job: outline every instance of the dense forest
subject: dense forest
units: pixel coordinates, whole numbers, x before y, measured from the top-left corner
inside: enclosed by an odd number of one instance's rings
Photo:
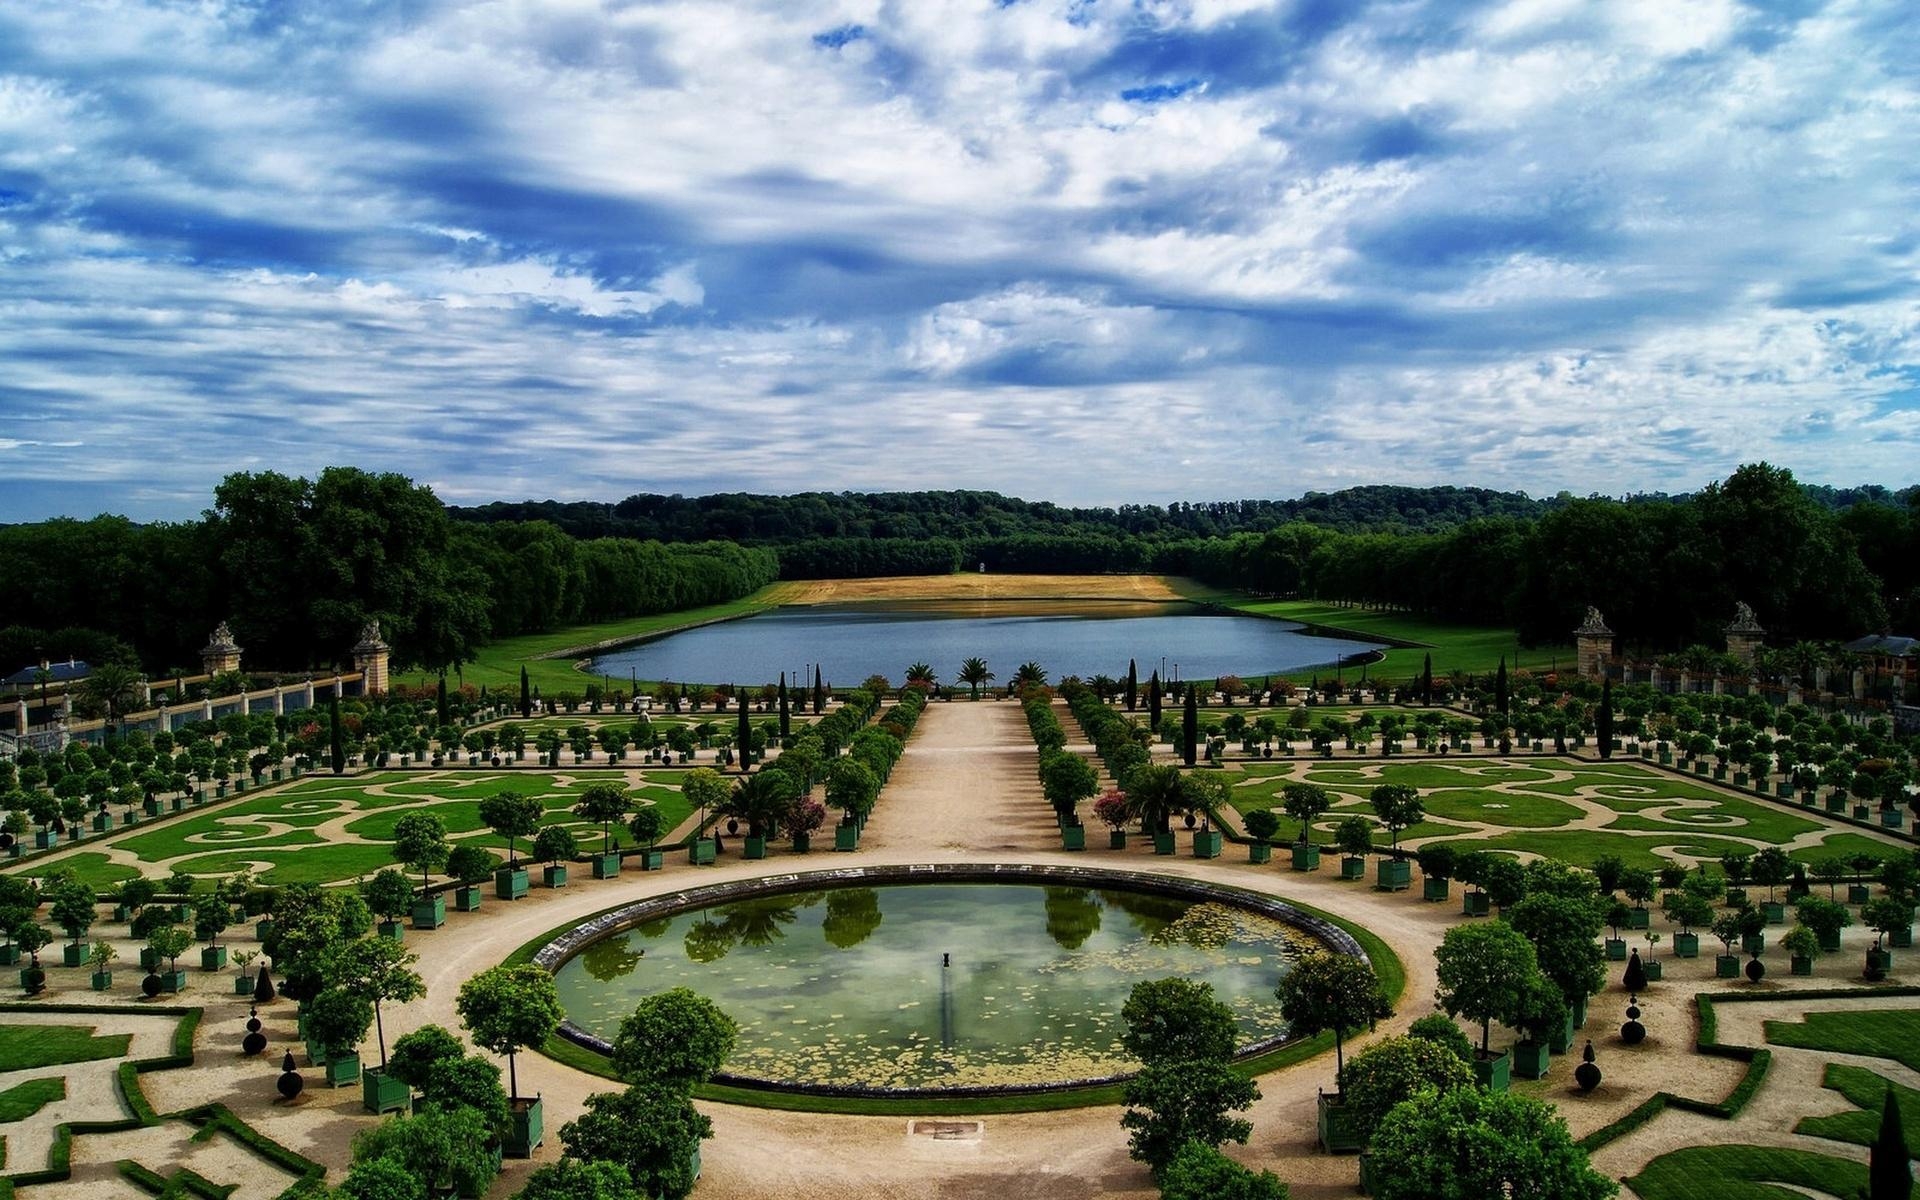
[[[453,521],[431,491],[398,475],[332,467],[310,482],[270,472],[230,475],[216,489],[213,506],[200,521],[140,525],[112,516],[0,527],[0,670],[11,671],[37,656],[135,663],[155,672],[197,668],[199,650],[216,621],[227,619],[252,668],[299,669],[340,664],[369,619],[378,619],[400,669],[458,664],[489,638],[722,602],[752,593],[777,577],[774,553],[721,542],[671,545],[611,538],[582,541],[542,522],[481,526]]]
[[[1408,610],[1444,620],[1514,626],[1527,643],[1564,642],[1589,603],[1601,608],[1629,651],[1656,653],[1716,641],[1737,600],[1750,603],[1776,643],[1846,639],[1885,628],[1920,633],[1920,488],[1805,488],[1786,470],[1756,463],[1693,495],[1543,500],[1479,489],[1368,487],[1289,500],[1075,509],[978,492],[631,497],[616,504],[533,502],[451,510],[405,477],[334,467],[310,482],[268,472],[228,476],[201,521],[139,525],[115,516],[0,527],[0,667],[22,666],[37,654],[135,662],[154,672],[192,666],[212,624],[227,618],[253,666],[292,669],[340,662],[366,620],[378,617],[402,667],[458,664],[487,639],[715,603],[744,596],[775,579],[946,573],[983,563],[995,572],[1161,572],[1258,593]]]

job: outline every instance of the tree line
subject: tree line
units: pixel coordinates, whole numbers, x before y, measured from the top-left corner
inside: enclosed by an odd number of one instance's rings
[[[198,671],[199,650],[216,622],[227,619],[250,668],[293,670],[329,667],[344,661],[368,621],[378,620],[397,669],[457,665],[492,638],[725,602],[751,593],[777,578],[778,560],[770,550],[717,542],[667,545],[621,538],[581,540],[545,523],[474,524],[454,521],[430,489],[399,475],[339,467],[308,481],[271,472],[229,474],[215,490],[213,506],[197,521],[138,524],[116,515],[0,526],[0,647],[6,672],[38,659],[138,662],[151,672]]]

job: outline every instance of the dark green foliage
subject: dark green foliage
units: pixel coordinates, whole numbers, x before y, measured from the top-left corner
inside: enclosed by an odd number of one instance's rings
[[[1444,1047],[1464,1061],[1471,1061],[1475,1052],[1471,1041],[1452,1019],[1444,1015],[1436,1013],[1415,1020],[1409,1027],[1408,1036],[1417,1039],[1429,1041]]]
[[[617,1093],[601,1093],[588,1096],[585,1114],[561,1127],[560,1135],[566,1160],[610,1162],[624,1168],[632,1185],[643,1195],[678,1200],[690,1193],[694,1183],[691,1156],[701,1140],[712,1135],[711,1123],[696,1110],[680,1090],[641,1084]]]
[[[625,1169],[619,1164],[601,1161],[586,1162],[571,1158],[564,1159],[541,1167],[528,1176],[525,1186],[515,1195],[515,1200],[645,1200],[633,1185]]]
[[[630,1083],[686,1090],[710,1077],[732,1052],[737,1034],[737,1025],[709,999],[681,986],[644,998],[622,1022],[613,1044],[612,1063],[619,1075]]]
[[[1275,988],[1277,1000],[1294,1036],[1308,1036],[1331,1030],[1336,1040],[1336,1084],[1344,1076],[1343,1037],[1392,1014],[1385,992],[1370,963],[1357,957],[1316,950],[1299,958]]]
[[[1238,1034],[1231,1009],[1215,997],[1210,984],[1178,978],[1136,982],[1131,989],[1120,1014],[1127,1028],[1120,1041],[1129,1054],[1148,1065],[1181,1060],[1203,1060],[1224,1062],[1231,1057]]]
[[[383,1121],[364,1129],[352,1139],[355,1164],[388,1158],[431,1190],[449,1189],[470,1195],[481,1194],[496,1173],[491,1147],[492,1138],[482,1115],[472,1109],[429,1107],[415,1114]]]
[[[1483,1200],[1501,1195],[1518,1200],[1605,1200],[1617,1193],[1617,1184],[1594,1171],[1551,1105],[1511,1094],[1466,1087],[1400,1104],[1385,1117],[1371,1139],[1377,1200]]]
[[[1869,1176],[1869,1200],[1910,1200],[1913,1183],[1909,1151],[1893,1093],[1889,1091],[1883,1102],[1879,1132],[1870,1149]]]
[[[1396,1105],[1422,1092],[1445,1093],[1457,1089],[1475,1086],[1475,1074],[1466,1059],[1471,1056],[1471,1047],[1450,1020],[1446,1022],[1466,1048],[1466,1058],[1440,1042],[1411,1036],[1382,1039],[1358,1054],[1342,1075],[1341,1097],[1363,1140],[1371,1137],[1378,1125]]]
[[[1236,1162],[1214,1147],[1190,1141],[1179,1149],[1161,1172],[1162,1200],[1287,1200],[1290,1190],[1272,1172],[1264,1170],[1256,1172]]]
[[[443,1059],[456,1059],[465,1054],[465,1047],[457,1037],[440,1026],[428,1024],[395,1040],[387,1069],[389,1074],[406,1082],[417,1091],[426,1087],[434,1063]]]
[[[1174,1060],[1147,1066],[1124,1085],[1124,1099],[1128,1107],[1120,1122],[1129,1133],[1130,1156],[1145,1163],[1158,1174],[1188,1142],[1214,1147],[1228,1141],[1244,1143],[1251,1134],[1251,1122],[1227,1115],[1249,1107],[1260,1095],[1257,1085],[1218,1061]]]

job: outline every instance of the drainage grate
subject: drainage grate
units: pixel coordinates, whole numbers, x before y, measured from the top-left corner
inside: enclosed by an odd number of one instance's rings
[[[907,1128],[908,1136],[948,1141],[976,1141],[982,1138],[985,1124],[980,1121],[956,1121],[910,1120]]]

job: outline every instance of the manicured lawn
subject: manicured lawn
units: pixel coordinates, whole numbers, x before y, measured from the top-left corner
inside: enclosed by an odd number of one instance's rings
[[[1823,1081],[1825,1087],[1835,1090],[1856,1107],[1855,1111],[1803,1119],[1795,1128],[1796,1133],[1870,1146],[1877,1137],[1885,1095],[1889,1089],[1893,1090],[1908,1146],[1920,1146],[1920,1091],[1893,1082],[1873,1071],[1851,1065],[1831,1063],[1826,1066]]]
[[[1766,1040],[1775,1044],[1814,1050],[1887,1058],[1914,1070],[1920,1070],[1920,1010],[1906,1009],[1807,1013],[1802,1022],[1768,1021],[1764,1025]]]
[[[109,887],[136,876],[139,872],[133,868],[112,861],[103,853],[90,852],[70,855],[53,863],[40,866],[23,873],[30,875],[43,875],[55,869],[71,869],[81,881],[97,888]]]
[[[0,1093],[0,1123],[10,1123],[25,1120],[47,1104],[64,1098],[66,1094],[65,1080],[57,1077],[29,1080]]]
[[[1328,633],[1349,633],[1361,639],[1388,639],[1419,644],[1420,648],[1387,650],[1385,660],[1368,668],[1373,676],[1391,680],[1411,678],[1422,670],[1425,655],[1431,653],[1436,676],[1457,670],[1472,673],[1493,672],[1504,655],[1510,668],[1544,669],[1555,663],[1570,668],[1573,664],[1573,645],[1520,648],[1511,629],[1445,624],[1410,615],[1344,607],[1313,601],[1280,601],[1255,599],[1238,593],[1194,591],[1192,595],[1235,610],[1305,623]]]
[[[1865,1194],[1867,1175],[1865,1166],[1842,1159],[1796,1150],[1751,1146],[1713,1146],[1684,1148],[1654,1159],[1641,1173],[1624,1181],[1643,1200],[1804,1200],[1808,1193],[1848,1200]]]
[[[121,1057],[126,1054],[131,1034],[96,1036],[90,1026],[0,1025],[0,1071],[11,1071]]]
[[[1589,866],[1603,856],[1619,857],[1627,866],[1654,869],[1670,864],[1671,860],[1653,853],[1654,848],[1661,847],[1711,859],[1730,853],[1751,851],[1752,847],[1744,843],[1703,838],[1667,839],[1640,837],[1589,830],[1541,830],[1477,839],[1462,839],[1447,842],[1461,853],[1482,850],[1537,854],[1581,866]]]
[[[568,825],[582,841],[598,841],[599,828],[581,823],[570,811],[582,793],[596,782],[616,782],[629,797],[653,802],[670,830],[685,820],[691,810],[678,789],[686,769],[636,764],[610,770],[600,767],[553,771],[512,771],[459,767],[419,772],[377,772],[359,776],[313,778],[236,803],[176,817],[117,843],[138,856],[153,876],[179,869],[202,876],[224,875],[252,867],[265,883],[335,883],[368,875],[394,863],[390,844],[395,824],[407,813],[425,810],[439,816],[453,840],[504,853],[507,843],[485,827],[478,814],[481,800],[512,789],[541,800],[549,823]],[[65,859],[84,881],[101,888],[131,877],[135,871],[94,852]],[[518,848],[524,855],[530,844],[522,838]]]

